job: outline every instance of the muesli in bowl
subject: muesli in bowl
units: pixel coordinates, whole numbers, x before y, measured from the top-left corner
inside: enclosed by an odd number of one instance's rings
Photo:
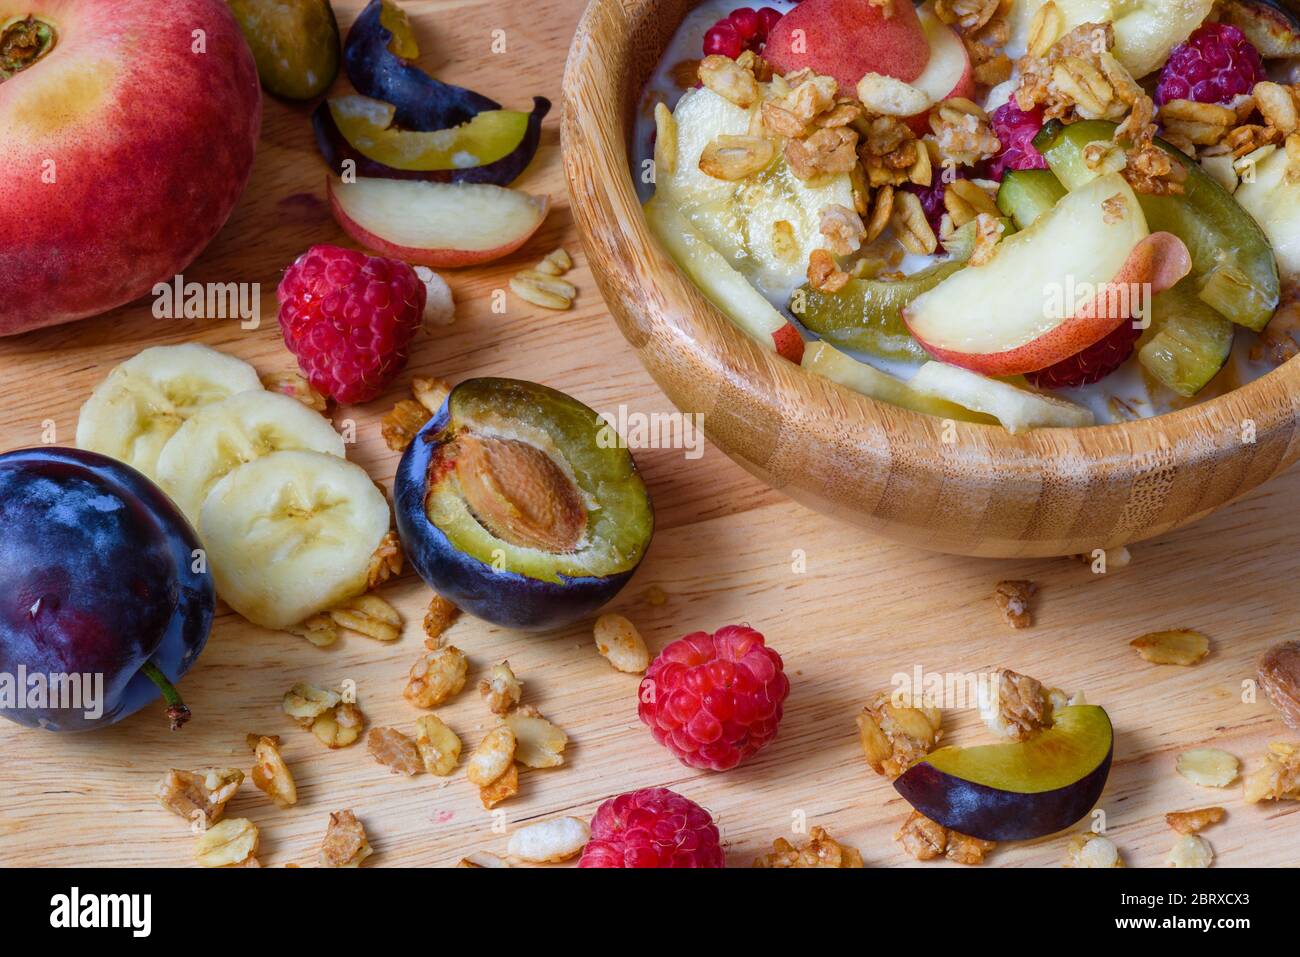
[[[645,88],[632,137],[633,164],[645,215],[658,240],[710,300],[757,342],[812,372],[896,406],[960,421],[1000,423],[1009,430],[1115,423],[1171,412],[1250,383],[1297,352],[1292,332],[1300,318],[1300,94],[1300,22],[1275,3],[1172,0],[1122,4],[1081,0],[810,0],[755,8],[710,0],[687,12]]]

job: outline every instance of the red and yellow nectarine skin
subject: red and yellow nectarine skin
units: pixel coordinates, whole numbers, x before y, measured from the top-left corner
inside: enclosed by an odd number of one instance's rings
[[[0,336],[95,315],[129,302],[184,269],[224,226],[249,177],[260,127],[261,97],[254,61],[236,22],[221,0],[0,0],[0,23],[29,15],[54,27],[57,42],[41,59],[0,83],[0,257],[0,288],[4,289]]]
[[[1096,295],[1078,308],[1074,314],[1037,338],[997,353],[968,353],[944,348],[923,339],[909,323],[909,328],[925,350],[936,360],[991,376],[1010,376],[1045,369],[1086,349],[1114,331],[1120,324],[1133,318],[1134,289],[1148,283],[1151,297],[1170,288],[1191,271],[1191,256],[1183,242],[1171,233],[1157,232],[1147,236],[1136,245],[1114,278],[1099,289]]]
[[[915,9],[910,2],[894,3],[891,16],[886,17],[884,9],[868,0],[805,0],[800,5],[780,19],[770,31],[763,55],[782,75],[808,66],[820,74],[833,76],[846,94],[851,94],[859,80],[869,72],[891,76],[909,83],[921,75],[930,58],[930,46]]]

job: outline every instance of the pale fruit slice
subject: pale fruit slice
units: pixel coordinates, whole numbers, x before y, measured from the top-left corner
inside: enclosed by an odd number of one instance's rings
[[[326,183],[332,210],[340,226],[357,242],[381,254],[432,267],[468,266],[501,258],[521,247],[540,227],[550,206],[547,196],[536,197],[518,190],[487,184],[449,183],[360,177],[348,184],[331,175]]]
[[[1093,425],[1095,420],[1091,411],[1068,401],[1022,389],[1002,381],[991,379],[969,370],[936,362],[929,362],[922,366],[909,383],[913,390],[983,412],[996,418],[1011,433],[1042,427],[1080,427]]]
[[[180,427],[163,448],[156,463],[158,482],[196,527],[203,501],[213,485],[235,467],[280,450],[310,450],[345,458],[344,440],[327,419],[288,395],[266,391],[242,392],[202,409]]]
[[[1162,67],[1173,47],[1185,40],[1206,18],[1214,5],[1214,0],[1054,0],[1067,32],[1084,23],[1112,23],[1115,35],[1114,55],[1138,79]],[[1008,15],[1010,30],[1008,52],[1014,57],[1023,52],[1027,44],[1030,24],[1046,0],[1016,0]]]
[[[688,220],[668,202],[657,195],[647,202],[644,209],[648,224],[670,255],[710,300],[739,327],[765,348],[776,352],[797,363],[803,352],[804,343],[796,328],[707,242]]]
[[[848,174],[830,175],[810,184],[793,175],[779,143],[773,160],[765,170],[735,182],[709,176],[699,169],[700,156],[706,146],[720,135],[743,135],[748,131],[758,107],[746,111],[703,86],[683,94],[673,114],[677,133],[674,169],[671,174],[656,173],[656,195],[675,206],[729,262],[767,297],[783,301],[805,280],[808,261],[813,250],[829,248],[829,241],[820,231],[821,210],[834,205],[853,209],[853,190]]]
[[[114,368],[93,391],[80,410],[76,434],[77,447],[105,454],[124,462],[153,479],[161,449],[184,422],[202,408],[241,392],[263,389],[256,370],[246,362],[197,343],[147,348]]]
[[[1178,239],[1165,235],[1151,248],[1139,245],[1149,237],[1145,217],[1133,191],[1119,174],[1108,174],[1066,195],[1049,211],[1038,217],[1031,227],[1001,240],[987,264],[962,269],[913,301],[903,313],[910,332],[935,359],[990,375],[1011,375],[1043,369],[1082,351],[1137,314],[1145,291],[1161,292],[1177,269],[1164,270],[1166,262],[1191,268],[1186,249]]]
[[[801,365],[806,370],[870,397],[903,408],[939,417],[971,422],[994,423],[996,419],[914,389],[905,381],[854,359],[824,342],[815,342],[807,345]]]
[[[330,454],[312,451],[277,451],[235,468],[213,486],[202,506],[199,528],[220,597],[252,623],[281,630],[366,591],[371,557],[390,528],[390,510],[383,494],[360,466]]]
[[[1255,167],[1253,179],[1244,182],[1234,195],[1238,203],[1252,215],[1264,231],[1272,245],[1283,281],[1290,283],[1300,281],[1300,180],[1292,181],[1287,174],[1289,162],[1286,150],[1279,149],[1269,155]]]

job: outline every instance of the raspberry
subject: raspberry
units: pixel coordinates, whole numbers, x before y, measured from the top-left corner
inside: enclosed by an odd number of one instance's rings
[[[944,200],[947,184],[944,178],[944,174],[953,179],[967,179],[965,172],[959,168],[952,168],[948,171],[936,169],[932,176],[931,186],[920,186],[910,183],[903,186],[905,190],[914,193],[919,197],[928,222],[937,237],[940,233],[942,217],[947,213]]]
[[[989,168],[989,177],[1000,182],[1006,170],[1047,169],[1048,165],[1044,157],[1032,146],[1032,141],[1043,125],[1043,113],[1038,108],[1028,112],[1021,111],[1013,98],[993,113],[990,119],[993,131],[1001,145],[1001,152],[992,159]]]
[[[1160,75],[1155,98],[1158,107],[1173,99],[1185,99],[1205,103],[1227,104],[1237,95],[1250,93],[1256,83],[1267,78],[1259,52],[1238,27],[1223,23],[1208,23],[1192,33],[1188,40],[1172,51]]]
[[[727,16],[717,21],[705,34],[703,42],[704,55],[722,55],[736,60],[746,49],[761,53],[770,30],[783,15],[780,11],[770,7],[755,9],[748,7],[738,7]]]
[[[726,771],[760,750],[777,732],[789,686],[779,654],[766,646],[762,635],[746,625],[733,625],[720,628],[716,633],[696,632],[668,644],[651,664],[642,683],[638,710],[641,720],[650,727],[652,735],[689,767]]]
[[[413,268],[403,262],[365,255],[361,252],[325,245],[312,246],[287,269],[277,289],[280,325],[285,344],[297,358],[301,369],[315,390],[346,404],[373,400],[406,364],[409,344],[421,325],[428,290]]]
[[[1028,381],[1038,388],[1057,389],[1081,386],[1096,383],[1118,369],[1132,354],[1142,331],[1132,322],[1126,321],[1098,342],[1079,353],[1042,370],[1025,374]]]
[[[624,868],[725,868],[724,854],[719,841],[719,832],[709,812],[694,802],[666,788],[646,788],[609,799],[600,806],[591,823],[591,834],[580,861],[579,867]]]

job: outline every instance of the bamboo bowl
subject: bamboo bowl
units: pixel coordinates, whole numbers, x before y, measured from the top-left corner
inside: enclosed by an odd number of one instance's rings
[[[808,373],[750,341],[680,272],[648,230],[636,197],[628,158],[632,125],[642,88],[691,3],[687,0],[592,0],[577,29],[565,70],[562,151],[572,204],[593,273],[619,328],[651,375],[681,411],[702,413],[707,438],[754,475],[809,507],[898,541],[943,552],[990,557],[1040,557],[1087,553],[1155,536],[1202,518],[1282,471],[1300,456],[1296,419],[1300,405],[1300,362],[1292,362],[1245,387],[1184,410],[1140,421],[1081,429],[1038,430],[1013,436],[998,427],[958,423],[956,441],[943,442],[942,420],[880,403]]]

